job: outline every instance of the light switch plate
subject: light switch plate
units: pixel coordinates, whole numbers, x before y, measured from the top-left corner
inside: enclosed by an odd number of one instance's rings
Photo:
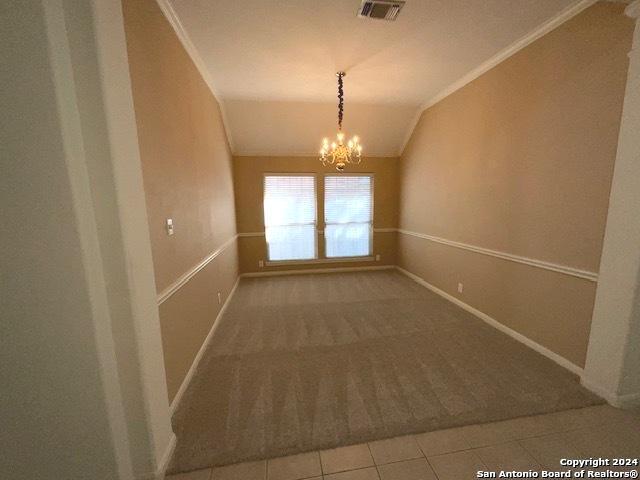
[[[165,227],[167,232],[167,235],[171,236],[174,232],[173,221],[171,218],[167,218],[166,221]]]

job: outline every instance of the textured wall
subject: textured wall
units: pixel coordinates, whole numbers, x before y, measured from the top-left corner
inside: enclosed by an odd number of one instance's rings
[[[234,173],[237,213],[238,233],[264,232],[263,201],[263,177],[265,173],[285,173],[290,172],[313,173],[317,175],[317,197],[322,200],[324,193],[322,175],[336,173],[335,168],[323,167],[317,157],[234,157]],[[254,272],[283,269],[301,269],[331,267],[392,265],[396,263],[396,232],[374,232],[373,254],[381,254],[381,261],[321,264],[276,266],[259,268],[258,261],[267,259],[265,237],[239,237],[240,267],[241,272]],[[398,158],[364,158],[360,166],[348,166],[348,172],[361,173],[372,173],[374,177],[374,228],[397,228],[398,210]],[[319,200],[317,210],[318,230],[322,230],[324,226],[323,202]],[[322,235],[318,235],[318,252],[323,252]]]
[[[123,5],[132,83],[142,162],[157,291],[161,292],[235,235],[235,215],[231,158],[218,103],[154,0],[124,0]],[[224,302],[237,276],[237,245],[233,244],[160,306],[161,322],[169,395],[173,398],[220,309],[216,293],[221,292]],[[164,228],[166,218],[173,218],[175,234],[168,237]]]
[[[623,15],[623,4],[599,2],[424,112],[401,158],[400,228],[504,252],[597,272],[599,264],[625,86],[632,22]],[[399,265],[579,365],[584,365],[595,289],[595,283],[431,242],[420,238],[399,234]],[[457,294],[457,282],[464,282],[464,293]]]

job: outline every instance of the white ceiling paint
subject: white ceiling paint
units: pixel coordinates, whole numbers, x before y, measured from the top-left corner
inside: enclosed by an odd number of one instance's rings
[[[171,5],[215,86],[224,111],[234,153],[238,155],[291,155],[316,154],[322,137],[335,135],[336,70],[346,70],[344,131],[361,135],[366,155],[394,156],[399,154],[421,107],[496,58],[502,57],[525,39],[537,38],[532,32],[549,30],[557,18],[566,19],[569,9],[591,2],[568,0],[408,0],[396,23],[355,17],[361,0],[171,0]]]
[[[336,134],[336,108],[334,104],[322,102],[276,101],[236,100],[225,100],[227,126],[233,133],[236,155],[250,156],[269,155],[282,155],[305,156],[318,154],[322,138],[334,139]],[[385,104],[365,104],[347,103],[345,113],[344,133],[350,138],[354,135],[359,135],[366,156],[396,156],[401,147],[404,136],[418,110],[416,106],[409,106]]]

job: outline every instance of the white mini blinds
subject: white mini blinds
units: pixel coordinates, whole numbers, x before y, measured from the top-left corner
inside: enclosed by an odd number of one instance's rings
[[[369,175],[346,175],[327,175],[324,180],[325,196],[324,208],[325,212],[325,250],[327,258],[369,256],[372,251],[373,188],[373,178]]]
[[[317,258],[316,237],[316,188],[314,175],[264,175],[264,212],[265,232],[268,251],[268,257],[269,261],[292,260],[305,260]]]

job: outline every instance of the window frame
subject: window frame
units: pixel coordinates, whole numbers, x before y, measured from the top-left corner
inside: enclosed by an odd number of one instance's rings
[[[327,261],[331,262],[342,261],[358,260],[362,259],[366,260],[373,259],[374,252],[374,238],[375,198],[375,173],[353,172],[347,173],[323,173],[323,197],[322,201],[323,209],[323,228],[322,233],[324,242],[323,243],[324,250],[323,253],[323,258]],[[368,253],[364,255],[337,257],[327,257],[327,242],[325,232],[328,224],[326,216],[326,177],[370,177],[371,207],[371,219],[369,223],[369,246]],[[332,222],[331,225],[339,225]],[[365,223],[363,222],[352,222],[355,223]]]
[[[300,264],[298,263],[316,262],[320,259],[319,255],[318,238],[318,177],[317,173],[307,172],[263,172],[262,181],[262,225],[264,234],[266,254],[265,257],[265,265]],[[266,235],[267,227],[265,223],[265,212],[264,208],[265,204],[266,190],[265,186],[266,182],[266,177],[313,177],[314,195],[314,233],[313,237],[314,243],[314,257],[310,259],[271,260],[270,257],[269,247],[266,241]],[[308,224],[299,224],[303,226]]]

